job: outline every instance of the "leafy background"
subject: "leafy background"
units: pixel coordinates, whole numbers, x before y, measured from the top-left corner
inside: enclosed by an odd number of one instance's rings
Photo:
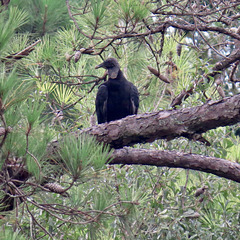
[[[23,163],[32,174],[31,178],[20,190],[28,196],[26,201],[10,212],[6,212],[1,219],[0,239],[164,239],[239,239],[240,205],[239,184],[208,174],[189,170],[162,168],[143,166],[114,166],[104,165],[108,150],[91,139],[84,139],[79,140],[80,136],[69,136],[69,132],[89,127],[94,119],[94,103],[98,84],[101,82],[104,71],[93,68],[109,55],[117,58],[126,77],[138,87],[140,94],[140,113],[168,109],[172,99],[184,89],[188,89],[205,74],[209,73],[214,63],[218,61],[217,57],[208,58],[207,50],[197,51],[187,46],[193,39],[190,33],[183,38],[181,33],[172,29],[165,35],[163,49],[161,34],[157,34],[150,40],[155,51],[162,51],[158,57],[161,73],[167,75],[172,84],[166,84],[150,73],[147,66],[158,67],[151,49],[148,44],[140,39],[121,39],[114,46],[110,45],[99,55],[80,54],[79,60],[75,60],[81,49],[96,46],[93,51],[98,52],[104,46],[104,42],[97,44],[95,39],[90,40],[77,29],[75,24],[69,16],[65,1],[61,0],[12,0],[7,8],[1,7],[0,16],[0,55],[1,61],[0,84],[1,110],[1,126],[6,127],[10,126],[11,130],[6,139],[1,139],[1,163],[2,169],[6,160],[17,160]],[[144,1],[130,0],[109,1],[92,0],[88,1],[70,1],[79,28],[88,35],[99,36],[114,35],[118,24],[123,30],[130,26],[137,26],[141,33],[141,20],[156,21],[149,11],[158,3]],[[150,144],[145,144],[144,148],[175,150],[195,153],[223,158],[239,162],[239,138],[237,134],[238,126],[232,126],[209,131],[204,136],[211,143],[210,147],[182,138],[168,142],[160,140]],[[181,107],[191,107],[206,102],[205,94],[213,99],[221,99],[213,79],[199,86],[194,94],[184,101]],[[64,160],[64,164],[51,165],[46,155],[47,143],[57,139],[62,139],[62,149],[59,153]],[[67,197],[54,193],[43,191],[38,186],[42,186],[47,179],[69,188]],[[15,62],[8,57],[24,49],[37,40],[41,40],[30,54]],[[227,84],[224,79],[222,86],[227,97],[238,93],[238,84]],[[176,50],[179,42],[184,44],[180,57]],[[205,192],[199,196],[195,196],[196,191],[204,186]],[[204,36],[214,44],[218,40],[209,35]],[[165,63],[171,60],[177,67],[172,69]],[[196,35],[199,46],[204,43]],[[0,194],[3,195],[4,186],[2,184]],[[81,10],[85,14],[77,14]],[[229,50],[224,48],[226,55]],[[136,148],[143,147],[137,144]]]

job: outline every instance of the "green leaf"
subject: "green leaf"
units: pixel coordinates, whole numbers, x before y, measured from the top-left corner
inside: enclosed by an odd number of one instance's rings
[[[18,28],[26,23],[27,23],[28,19],[27,13],[23,10],[20,10],[16,7],[10,7],[9,11],[0,11],[0,54],[1,52],[1,51],[13,36],[13,35],[17,28]]]
[[[37,121],[38,121],[43,111],[46,106],[46,103],[42,101],[42,100],[37,97],[29,99],[25,102],[25,107],[26,115],[29,125],[31,126]]]
[[[53,90],[53,95],[58,103],[63,106],[63,105],[67,105],[76,102],[78,99],[79,98],[75,95],[74,94],[70,87],[66,86],[68,85],[61,84],[57,86],[55,86],[54,92]]]
[[[15,231],[15,232],[12,230],[8,229],[4,229],[0,231],[0,240],[25,240],[29,238],[25,238],[24,235],[20,234],[20,232],[19,231]]]
[[[95,19],[95,23],[99,23],[104,17],[104,14],[107,8],[107,6],[109,2],[108,0],[90,0],[92,9],[92,13],[93,13]]]
[[[59,152],[60,156],[64,163],[67,169],[69,174],[75,179],[79,178],[82,174],[92,167],[96,170],[100,170],[104,166],[110,155],[109,148],[108,146],[104,146],[103,143],[100,143],[95,140],[94,137],[85,135],[77,135],[69,134],[63,138],[60,142],[60,148]]]
[[[0,97],[2,101],[2,107],[6,110],[10,107],[18,103],[23,101],[30,93],[30,92],[33,88],[33,82],[23,80],[18,76],[16,74],[16,70],[14,70],[9,73],[7,73],[7,72],[4,65],[1,66],[0,79]]]

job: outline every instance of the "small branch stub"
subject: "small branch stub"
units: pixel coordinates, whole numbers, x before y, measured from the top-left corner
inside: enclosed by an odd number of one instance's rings
[[[169,84],[170,82],[168,78],[159,73],[159,71],[155,69],[150,66],[147,66],[150,72],[156,76],[161,80],[164,82]]]

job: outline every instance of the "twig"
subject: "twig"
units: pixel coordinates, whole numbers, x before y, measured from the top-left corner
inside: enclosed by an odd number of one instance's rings
[[[25,56],[29,55],[29,53],[33,51],[35,46],[42,41],[40,40],[38,40],[32,44],[19,52],[15,54],[10,55],[4,58],[7,59],[15,59],[17,60],[23,58]],[[3,59],[2,61],[4,61]]]

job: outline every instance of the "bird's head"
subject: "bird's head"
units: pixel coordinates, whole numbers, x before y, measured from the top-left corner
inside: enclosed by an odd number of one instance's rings
[[[108,74],[111,79],[113,79],[117,78],[118,73],[120,69],[120,66],[118,62],[115,58],[109,58],[104,61],[104,62],[100,64],[95,67],[96,69],[101,68],[107,69],[108,70]]]

